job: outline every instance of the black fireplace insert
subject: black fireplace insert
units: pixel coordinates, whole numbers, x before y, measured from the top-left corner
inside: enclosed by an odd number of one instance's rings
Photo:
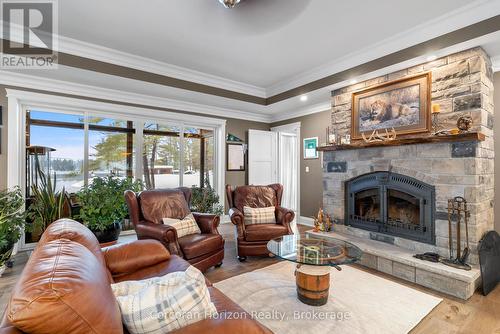
[[[374,172],[357,177],[346,182],[346,224],[370,231],[392,235],[430,244],[435,244],[434,218],[435,214],[435,187],[408,176],[390,172]]]

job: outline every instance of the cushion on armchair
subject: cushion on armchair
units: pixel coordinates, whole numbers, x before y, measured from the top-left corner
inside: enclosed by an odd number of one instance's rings
[[[201,234],[201,231],[192,213],[191,213],[182,219],[167,218],[163,218],[163,222],[165,225],[169,225],[175,228],[177,232],[177,237],[180,238],[187,235],[196,234]]]
[[[252,208],[245,205],[243,209],[244,221],[245,225],[260,224],[271,224],[276,223],[275,213],[276,209],[274,206],[257,208]]]

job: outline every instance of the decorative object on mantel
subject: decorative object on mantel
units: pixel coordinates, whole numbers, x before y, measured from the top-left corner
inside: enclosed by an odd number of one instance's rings
[[[434,135],[438,134],[439,132],[443,130],[442,124],[441,126],[439,123],[438,116],[439,116],[441,108],[439,104],[433,104],[432,107],[432,131]]]
[[[383,84],[353,93],[352,96],[351,135],[354,140],[362,139],[362,133],[366,134],[378,130],[382,130],[394,128],[398,134],[429,133],[431,129],[430,100],[431,72],[415,76],[401,79]]]
[[[450,259],[442,259],[441,262],[446,265],[465,270],[471,270],[471,266],[466,263],[470,254],[468,228],[468,218],[470,213],[467,207],[467,202],[465,198],[459,196],[448,200],[448,222],[449,244],[449,251]],[[456,256],[454,256],[453,231],[452,219],[456,217],[456,248]],[[466,243],[465,247],[462,252],[461,233],[462,218],[464,222]]]
[[[364,133],[362,133],[362,137],[365,142],[367,143],[378,142],[391,141],[396,139],[397,135],[397,134],[394,128],[393,127],[390,133],[389,133],[388,129],[385,129],[385,134],[381,134],[377,131],[379,130],[374,130],[369,137],[367,139]]]
[[[489,231],[484,236],[479,243],[478,249],[480,266],[482,281],[482,291],[485,296],[495,288],[500,281],[500,269],[499,265],[500,261],[500,235],[495,231]]]
[[[459,117],[457,121],[457,127],[460,131],[461,133],[468,132],[469,132],[472,126],[473,122],[472,117],[469,115],[464,115],[460,117]]]
[[[347,134],[343,137],[341,137],[340,144],[343,145],[349,145],[351,142],[351,138],[350,134]]]
[[[337,143],[337,135],[334,128],[329,126],[326,129],[326,145],[336,145]]]
[[[318,151],[328,151],[347,150],[360,149],[372,147],[397,146],[432,143],[455,142],[470,142],[485,141],[486,138],[484,134],[480,132],[472,132],[460,133],[457,128],[457,135],[452,135],[448,133],[437,136],[430,135],[428,136],[420,136],[403,137],[390,141],[377,141],[369,143],[362,141],[354,141],[349,145],[322,146],[317,148]]]

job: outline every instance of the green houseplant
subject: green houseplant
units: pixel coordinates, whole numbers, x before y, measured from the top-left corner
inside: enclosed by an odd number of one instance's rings
[[[221,216],[224,212],[223,206],[219,204],[219,197],[211,186],[207,179],[205,182],[205,187],[192,187],[191,208],[192,212],[209,213]]]
[[[138,191],[142,190],[142,182],[133,180],[129,178],[122,179],[114,176],[108,176],[103,178],[99,177],[95,178],[90,184],[80,190],[77,195],[81,206],[80,211],[77,218],[91,230],[92,230],[101,243],[113,242],[117,240],[121,230],[121,223],[128,213],[124,195],[125,190],[129,190]]]
[[[21,237],[23,229],[25,225],[25,216],[23,208],[25,204],[23,196],[19,187],[17,187],[10,190],[4,190],[0,191],[0,277],[5,269],[5,263],[10,259],[15,245]]]
[[[35,167],[39,182],[31,186],[31,196],[29,199],[30,204],[28,210],[28,217],[33,224],[29,229],[33,235],[39,235],[46,229],[48,225],[57,220],[64,217],[64,207],[66,199],[66,192],[64,188],[60,191],[56,191],[56,185],[57,181],[55,172],[53,181],[50,173],[46,174],[41,170],[38,158]]]

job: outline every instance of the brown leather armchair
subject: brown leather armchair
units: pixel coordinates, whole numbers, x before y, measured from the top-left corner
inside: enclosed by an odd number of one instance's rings
[[[281,207],[281,203],[283,188],[282,184],[273,184],[266,186],[239,186],[233,189],[230,185],[226,185],[226,193],[229,205],[229,215],[232,223],[235,225],[237,234],[237,245],[238,259],[243,262],[247,256],[253,256],[268,255],[267,244],[269,240],[288,234],[293,234],[290,224],[293,220],[295,216],[294,211]],[[276,206],[275,212],[276,224],[260,224],[244,225],[243,206],[248,206],[254,208]]]
[[[126,191],[125,196],[129,211],[130,218],[134,225],[138,239],[155,239],[159,241],[173,254],[178,255],[202,271],[206,270],[212,266],[219,267],[222,263],[224,256],[224,240],[218,232],[217,228],[220,222],[220,217],[212,214],[192,213],[202,233],[189,235],[178,238],[176,228],[163,224],[163,218],[183,218],[191,212],[189,207],[192,192],[189,188],[181,187],[173,189],[160,189],[140,192]]]

